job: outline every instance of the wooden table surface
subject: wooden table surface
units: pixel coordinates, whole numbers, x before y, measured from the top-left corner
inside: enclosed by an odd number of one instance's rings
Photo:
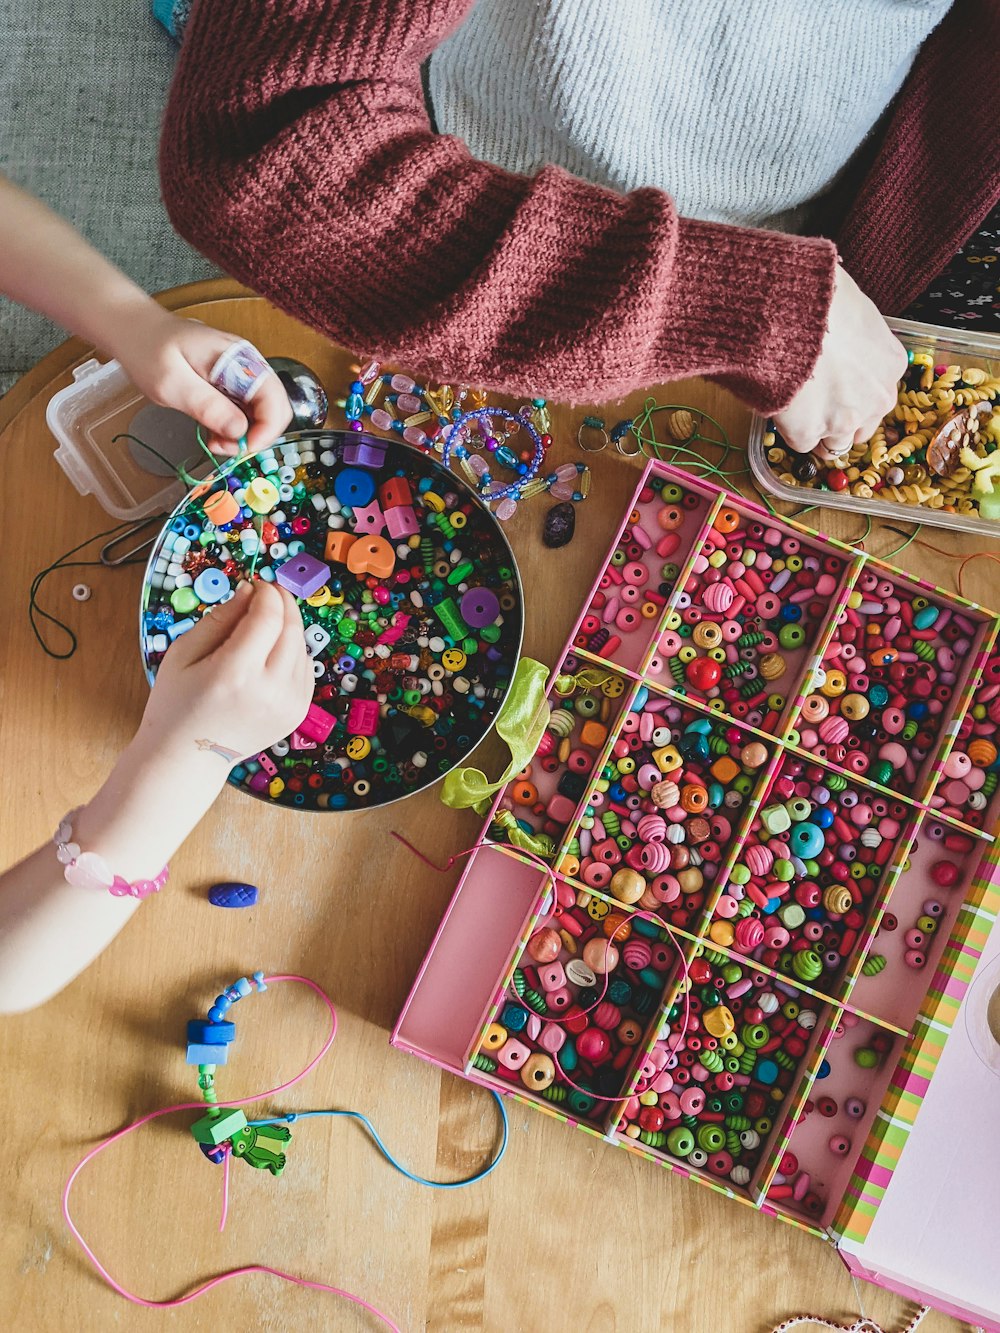
[[[479,1169],[497,1142],[497,1112],[485,1092],[388,1046],[388,1036],[460,873],[429,870],[387,835],[396,829],[440,861],[475,841],[482,821],[444,808],[433,789],[383,811],[342,816],[269,809],[228,789],[174,861],[169,889],[142,909],[93,968],[43,1009],[0,1023],[9,1158],[0,1185],[1,1325],[33,1333],[122,1329],[367,1330],[377,1321],[341,1301],[262,1276],[242,1278],[169,1315],[131,1308],[97,1278],[64,1226],[59,1200],[66,1175],[88,1146],[134,1117],[197,1093],[182,1052],[186,1020],[204,1013],[220,985],[257,968],[307,974],[331,993],[341,1020],[335,1047],[316,1072],[279,1101],[285,1109],[334,1106],[364,1110],[402,1160],[420,1174],[453,1180]],[[83,1176],[74,1195],[78,1222],[118,1280],[150,1299],[171,1298],[226,1267],[260,1261],[360,1293],[407,1330],[576,1333],[760,1333],[803,1309],[850,1322],[858,1313],[851,1281],[831,1247],[525,1107],[510,1104],[510,1151],[490,1181],[466,1190],[436,1193],[392,1172],[352,1122],[300,1122],[282,1179],[234,1163],[228,1229],[217,1233],[222,1172],[205,1161],[187,1132],[192,1113],[170,1116],[110,1149]],[[45,657],[27,627],[28,586],[37,569],[111,522],[93,499],[79,497],[54,461],[44,406],[88,349],[68,342],[0,400],[0,448],[7,495],[3,540],[2,743],[6,780],[0,855],[6,865],[49,838],[58,816],[91,795],[138,721],[147,692],[135,641],[141,568],[70,571],[51,577],[43,595],[77,629],[80,650],[67,662]],[[608,450],[588,457],[594,480],[571,547],[551,553],[539,541],[546,499],[526,502],[508,527],[529,593],[524,649],[552,664],[603,559],[635,480],[635,467]],[[284,986],[239,1008],[233,1061],[218,1077],[226,1098],[261,1090],[289,1077],[322,1042],[322,1007],[303,987]],[[336,398],[348,380],[349,355],[226,280],[168,292],[165,304],[312,365]],[[652,391],[660,400],[702,405],[743,440],[748,414],[720,389],[695,381]],[[577,460],[576,427],[587,410],[615,422],[642,403],[640,394],[623,404],[552,408],[553,460]],[[207,904],[206,887],[225,879],[254,881],[262,891],[255,910],[225,913]],[[899,558],[904,567],[953,588],[957,564],[914,545]],[[865,1286],[865,1308],[890,1330],[903,1323],[898,1299]],[[989,603],[993,565],[983,560],[968,569],[967,594]],[[476,755],[490,772],[499,772],[501,749],[492,739]],[[839,535],[858,535],[864,524],[831,516],[823,526]],[[929,529],[930,540],[956,551],[976,545]],[[901,539],[877,529],[869,548],[889,552]],[[90,602],[72,602],[70,587],[82,578],[94,588]],[[921,1327],[931,1333],[959,1327],[932,1314]]]

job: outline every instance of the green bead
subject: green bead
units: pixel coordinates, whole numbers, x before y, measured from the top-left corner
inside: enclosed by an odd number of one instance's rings
[[[666,1145],[670,1152],[677,1157],[687,1157],[693,1150],[695,1146],[695,1138],[689,1129],[678,1127],[669,1132]]]
[[[232,1135],[247,1128],[246,1116],[242,1109],[233,1107],[214,1114],[207,1115],[196,1121],[190,1128],[190,1132],[197,1142],[216,1146],[232,1137]]]
[[[884,970],[887,965],[887,961],[886,957],[880,954],[871,954],[865,961],[862,968],[863,974],[867,976],[875,976]]]
[[[855,1051],[854,1056],[855,1063],[861,1068],[866,1069],[873,1069],[877,1067],[879,1063],[879,1056],[872,1048],[862,1047]]]

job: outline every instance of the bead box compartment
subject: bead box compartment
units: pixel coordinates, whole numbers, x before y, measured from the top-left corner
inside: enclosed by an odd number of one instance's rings
[[[554,846],[562,843],[566,830],[574,821],[595,770],[607,750],[618,723],[635,693],[635,683],[612,669],[606,665],[563,695],[557,689],[558,680],[553,680],[549,693],[550,720],[530,775],[521,776],[507,788],[509,810],[524,833],[551,839]],[[494,835],[498,841],[509,841],[511,831],[497,825]]]
[[[872,979],[862,970],[870,955],[879,951],[878,925],[882,913],[909,912],[915,897],[925,900],[921,822],[928,818],[956,835],[970,835],[952,808],[948,819],[932,813],[925,803],[943,790],[937,776],[951,748],[967,744],[966,717],[979,721],[976,738],[989,740],[990,708],[974,705],[1000,624],[992,613],[916,581],[874,559],[740,502],[738,508],[786,536],[792,533],[843,563],[843,574],[813,641],[805,647],[801,684],[767,718],[771,731],[742,719],[742,731],[767,746],[769,761],[721,865],[715,890],[697,910],[672,920],[668,904],[658,903],[662,934],[668,929],[691,965],[700,957],[753,974],[778,993],[798,995],[819,1014],[807,1051],[799,1058],[778,1119],[760,1147],[749,1180],[715,1177],[698,1158],[677,1159],[657,1145],[632,1138],[621,1118],[657,1043],[654,1026],[637,1049],[630,1077],[602,1125],[606,1138],[764,1211],[825,1236],[863,1240],[874,1214],[868,1203],[875,1179],[879,1198],[912,1122],[913,1068],[929,1079],[978,953],[1000,904],[1000,844],[980,833],[963,845],[962,877],[934,945],[937,952],[921,973],[908,968],[899,1004],[885,1004],[883,989],[902,976],[898,958]],[[765,799],[766,785],[802,764],[815,784],[835,778],[870,801],[897,805],[889,874],[881,877],[845,964],[810,986],[712,939],[713,911]],[[807,696],[808,666],[817,666],[853,589],[868,570],[963,616],[975,627],[971,649],[944,709],[920,789],[898,794],[799,748],[795,721]],[[463,954],[474,954],[493,927],[497,858],[513,861],[517,851],[486,845],[462,880],[391,1038],[394,1044],[480,1082],[483,1077],[470,1063],[491,1007],[474,1005],[479,1021],[457,1021],[447,1051],[426,1039],[427,1014],[463,1005],[451,974]],[[808,1120],[809,1101],[823,1095],[826,1055],[845,1013],[849,1024],[871,1024],[886,1048],[884,1061],[875,1072],[865,1071],[872,1090],[845,1161],[838,1159],[820,1208],[784,1195],[781,1162],[790,1140]],[[603,662],[570,641],[558,672],[571,675],[599,663],[634,681],[635,688],[602,757],[604,769],[649,699],[666,698],[686,715],[710,718],[737,729],[739,721],[727,716],[725,698],[707,701],[685,694],[657,675],[657,641],[651,641],[643,670],[614,660]],[[497,1002],[513,961],[533,931],[554,923],[546,873],[537,870],[535,899],[507,956],[507,970],[485,961],[478,988]],[[579,838],[587,820],[602,813],[584,800],[551,858],[561,884],[595,897],[602,893],[582,883]],[[578,1117],[509,1082],[503,1090],[596,1133],[599,1119]],[[734,502],[718,490],[684,563],[689,571],[717,512]],[[665,1023],[677,1022],[676,1005],[684,979],[678,965],[664,991],[661,1006]],[[634,497],[648,495],[654,480],[677,477],[667,465],[649,464]],[[644,903],[623,903],[604,891],[615,913],[644,911]],[[1000,765],[983,751],[984,775],[1000,775]],[[595,767],[589,794],[598,791],[607,774]],[[898,1110],[891,1122],[878,1116],[880,1103]],[[502,790],[494,802],[494,813],[510,800]],[[659,627],[664,633],[673,608],[669,602]],[[901,1130],[897,1123],[900,1105],[909,1113]],[[911,863],[906,858],[914,835],[918,848]]]
[[[714,497],[709,489],[687,477],[682,480],[653,478],[661,490],[645,487],[638,492],[596,586],[570,638],[574,647],[596,659],[612,660],[630,670],[637,670],[650,653],[651,646],[659,637],[666,607],[694,556],[693,547]]]
[[[837,983],[864,945],[889,895],[913,837],[914,808],[847,780],[843,775],[814,766],[794,754],[785,754],[772,774],[734,866],[720,884],[709,929],[710,939],[782,974],[796,985],[807,985],[830,996],[838,993]]]
[[[775,752],[758,737],[729,720],[640,688],[614,737],[604,765],[586,799],[575,837],[567,844],[559,865],[564,874],[623,903],[655,912],[676,928],[695,929],[703,916],[718,875],[729,862]],[[641,848],[630,844],[641,837]],[[642,725],[659,721],[660,727]]]
[[[689,570],[673,596],[654,659],[647,665],[646,675],[696,699],[720,703],[729,714],[774,733],[793,699],[821,627],[827,622],[831,601],[841,592],[848,561],[798,533],[762,521],[756,511],[736,502],[718,506]]]
[[[804,697],[793,715],[797,745],[881,786],[923,799],[928,795],[928,775],[952,713],[953,704],[992,633],[991,626],[906,579],[871,568],[861,568],[838,611],[821,661],[804,683]]]
[[[769,464],[764,444],[767,420],[754,413],[748,441],[748,459],[755,478],[761,488],[783,501],[799,506],[804,503],[874,515],[889,521],[917,522],[976,533],[982,537],[1000,537],[1000,523],[984,519],[977,514],[950,514],[924,506],[909,505],[878,498],[866,499],[845,493],[808,487],[795,487],[783,482]],[[936,361],[995,370],[1000,358],[1000,336],[988,334],[959,334],[954,330],[910,321],[887,319],[887,323],[908,351],[928,350]]]

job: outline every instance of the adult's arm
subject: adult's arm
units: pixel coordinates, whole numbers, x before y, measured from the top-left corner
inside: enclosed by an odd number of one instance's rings
[[[719,375],[753,406],[768,413],[784,406],[809,377],[822,347],[837,255],[830,243],[679,218],[670,196],[649,187],[624,195],[582,181],[553,166],[528,179],[477,161],[459,139],[431,132],[421,88],[420,63],[466,15],[472,0],[196,0],[164,122],[160,164],[165,202],[177,231],[215,262],[284,309],[357,351],[390,357],[430,375],[569,399],[617,396],[639,386],[697,374]]]

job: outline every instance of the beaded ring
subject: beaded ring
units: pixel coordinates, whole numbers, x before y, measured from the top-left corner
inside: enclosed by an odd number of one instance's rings
[[[208,1011],[206,1020],[192,1020],[188,1023],[186,1062],[198,1067],[198,1085],[203,1099],[212,1109],[189,1128],[206,1158],[219,1165],[231,1154],[257,1169],[268,1169],[274,1177],[280,1175],[286,1163],[284,1149],[291,1138],[291,1131],[284,1126],[250,1127],[243,1109],[236,1107],[219,1108],[215,1080],[216,1067],[227,1063],[229,1046],[235,1039],[235,1025],[225,1017],[232,1006],[247,995],[267,990],[263,971],[256,971],[251,978],[241,977],[219,994]]]

